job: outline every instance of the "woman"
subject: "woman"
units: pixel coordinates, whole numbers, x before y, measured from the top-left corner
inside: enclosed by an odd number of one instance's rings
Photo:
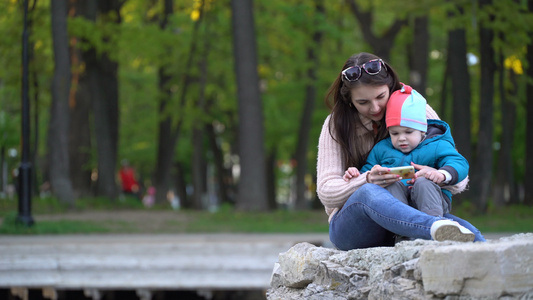
[[[330,228],[330,240],[338,249],[345,250],[381,246],[394,246],[395,236],[439,240],[474,241],[485,241],[479,230],[464,220],[447,213],[442,217],[430,216],[411,207],[394,198],[384,187],[399,181],[398,175],[386,174],[387,168],[376,165],[369,171],[346,182],[342,177],[349,167],[361,168],[365,163],[369,152],[376,143],[387,136],[387,130],[384,119],[386,105],[391,93],[401,88],[397,75],[391,67],[377,56],[367,53],[360,53],[350,57],[330,89],[325,101],[331,109],[331,113],[326,119],[320,136],[317,165],[317,193],[329,216]],[[469,178],[453,186],[443,187],[455,194],[464,190]],[[413,164],[418,171],[416,176],[421,177],[427,172],[436,170],[430,167]],[[426,109],[427,119],[439,119],[434,110],[428,105]]]

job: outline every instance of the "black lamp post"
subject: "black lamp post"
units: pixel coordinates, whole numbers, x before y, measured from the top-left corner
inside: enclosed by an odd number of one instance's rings
[[[21,163],[19,169],[19,191],[18,189],[19,200],[17,222],[21,223],[27,226],[33,225],[34,221],[31,215],[31,171],[32,167],[29,159],[30,119],[29,113],[30,109],[29,96],[28,59],[28,37],[29,35],[27,27],[28,0],[24,0],[24,26],[22,38],[22,119],[21,123],[22,133],[22,150]]]

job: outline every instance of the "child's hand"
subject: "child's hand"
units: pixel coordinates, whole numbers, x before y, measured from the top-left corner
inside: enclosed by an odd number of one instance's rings
[[[433,181],[434,183],[438,184],[442,183],[445,179],[445,175],[440,172],[436,170],[435,170],[425,173],[424,177],[429,180]]]
[[[358,177],[360,174],[359,170],[358,169],[354,167],[351,167],[347,169],[343,177],[343,179],[347,182],[352,178]]]

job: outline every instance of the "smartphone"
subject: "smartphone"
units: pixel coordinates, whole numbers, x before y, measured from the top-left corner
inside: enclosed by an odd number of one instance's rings
[[[410,179],[415,177],[415,170],[413,166],[404,166],[400,167],[394,167],[390,168],[390,173],[399,175],[404,179]]]

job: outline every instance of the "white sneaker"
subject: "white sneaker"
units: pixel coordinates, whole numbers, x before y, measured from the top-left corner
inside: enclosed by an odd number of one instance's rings
[[[431,227],[431,235],[434,241],[444,241],[448,240],[450,241],[467,242],[471,242],[475,240],[475,235],[468,229],[462,226],[458,223],[454,221],[448,220],[438,220],[433,223]]]

